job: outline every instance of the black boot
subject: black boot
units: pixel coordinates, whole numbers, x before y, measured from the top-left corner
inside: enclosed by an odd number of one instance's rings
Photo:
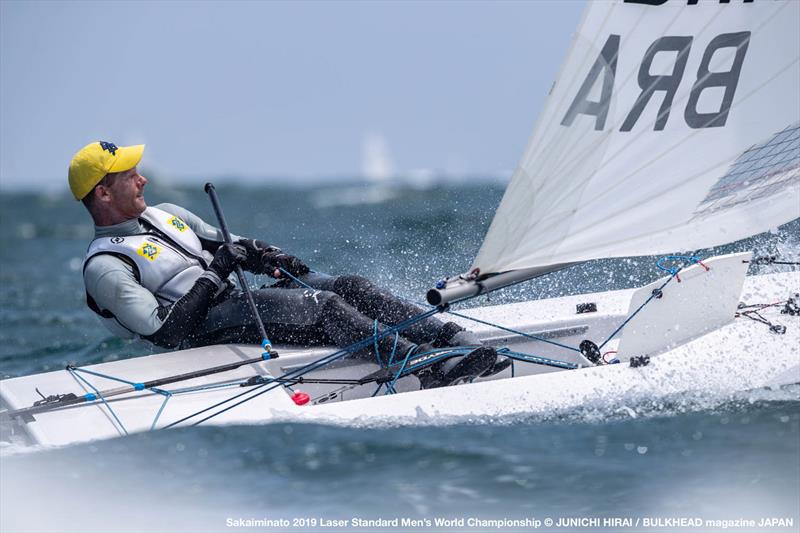
[[[488,369],[479,376],[479,377],[483,378],[492,376],[497,374],[501,372],[511,366],[512,360],[508,357],[502,356],[498,356],[496,362]]]
[[[437,348],[464,346],[472,345],[477,346],[483,345],[480,339],[473,333],[468,331],[454,322],[447,322],[440,327],[432,344]]]
[[[490,347],[479,347],[462,356],[454,356],[443,361],[438,362],[415,373],[419,379],[423,389],[436,388],[469,382],[491,370],[497,361],[497,353],[495,349]]]
[[[478,338],[476,334],[463,328],[454,322],[447,322],[440,328],[433,346],[440,347],[475,346],[479,347],[483,346],[483,342]],[[494,364],[479,376],[482,377],[488,377],[496,374],[508,368],[511,364],[511,360],[506,357],[498,356]]]

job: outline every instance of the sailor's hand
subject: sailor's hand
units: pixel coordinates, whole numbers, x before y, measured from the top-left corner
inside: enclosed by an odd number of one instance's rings
[[[303,263],[300,259],[294,256],[284,253],[278,249],[275,251],[268,251],[263,254],[262,259],[265,264],[272,268],[272,272],[266,272],[273,277],[278,278],[282,275],[281,270],[284,270],[293,276],[298,277],[307,274],[310,270],[308,266]]]
[[[268,274],[273,275],[275,267],[263,258],[265,253],[282,252],[279,248],[273,247],[260,240],[246,239],[241,239],[235,243],[245,248],[247,257],[243,265],[245,269],[255,274]]]
[[[237,265],[246,263],[247,257],[247,252],[245,247],[239,244],[223,244],[217,249],[213,260],[209,266],[209,270],[213,271],[222,279],[227,278]]]

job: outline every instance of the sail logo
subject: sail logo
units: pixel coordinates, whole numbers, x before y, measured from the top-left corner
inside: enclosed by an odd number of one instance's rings
[[[186,231],[187,227],[185,223],[182,220],[175,216],[172,216],[168,221],[168,223],[180,232],[182,232]]]
[[[684,119],[689,128],[696,129],[721,127],[725,126],[738,84],[742,68],[749,44],[751,31],[720,34],[711,40],[704,51],[684,109]],[[656,93],[664,94],[654,126],[656,132],[664,129],[670,117],[673,101],[683,79],[694,38],[690,36],[665,36],[657,39],[647,49],[639,66],[637,80],[641,91],[620,127],[621,132],[630,132]],[[620,35],[610,34],[596,60],[590,69],[561,122],[562,126],[570,127],[578,115],[595,116],[594,130],[604,131],[613,95],[621,40]],[[710,66],[714,55],[726,49],[733,49],[733,60],[728,71],[711,70]],[[674,59],[671,73],[654,75],[649,72],[658,54],[670,54]],[[710,89],[714,95],[721,93],[718,110],[698,111],[698,104],[704,92]],[[599,79],[601,84],[599,101],[590,100],[589,96]]]
[[[137,254],[144,257],[150,261],[154,261],[160,253],[160,248],[154,244],[148,242],[144,242],[137,250]]]

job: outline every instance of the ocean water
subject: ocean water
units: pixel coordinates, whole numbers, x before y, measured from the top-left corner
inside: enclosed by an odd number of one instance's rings
[[[46,450],[4,444],[0,450],[0,531],[420,531],[436,529],[443,531],[707,531],[713,527],[695,528],[685,520],[779,520],[770,527],[719,524],[719,530],[750,531],[800,531],[800,387],[779,390],[753,391],[726,398],[703,396],[621,406],[596,405],[568,415],[479,420],[445,426],[346,428],[301,423],[224,428],[200,427],[135,435],[124,439]],[[304,259],[317,270],[337,274],[358,272],[406,297],[422,300],[425,292],[440,276],[466,271],[478,249],[504,188],[491,182],[426,187],[345,185],[305,187],[217,187],[233,232],[267,240]],[[81,275],[81,260],[93,232],[82,206],[64,194],[41,195],[3,192],[0,199],[0,375],[6,378],[62,368],[69,363],[83,365],[146,354],[148,349],[110,338],[85,306]],[[638,286],[660,277],[652,257],[596,261],[491,295],[493,303]],[[700,254],[750,249],[796,261],[800,256],[800,220],[772,232]],[[201,189],[151,186],[147,191],[148,203],[176,202],[212,222],[212,210]],[[247,526],[247,519],[289,520],[271,527]],[[754,267],[753,273],[776,271],[778,267]],[[547,517],[557,522],[550,529],[542,525]],[[434,518],[456,520],[445,525]]]

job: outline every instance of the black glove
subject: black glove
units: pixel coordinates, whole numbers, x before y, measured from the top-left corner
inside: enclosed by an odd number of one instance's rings
[[[262,258],[263,263],[272,267],[272,271],[267,271],[268,274],[274,277],[280,277],[275,275],[275,269],[282,269],[293,276],[298,277],[309,273],[310,269],[298,257],[283,253],[279,248],[272,251],[267,251],[263,253]]]
[[[236,244],[241,245],[246,251],[247,258],[243,265],[246,270],[255,274],[272,274],[275,268],[274,266],[264,261],[262,256],[267,252],[280,252],[280,249],[271,246],[260,240],[246,239],[240,239]]]
[[[245,247],[239,244],[223,244],[218,248],[208,269],[216,273],[223,280],[228,277],[238,264],[243,264],[247,259],[247,253]]]

